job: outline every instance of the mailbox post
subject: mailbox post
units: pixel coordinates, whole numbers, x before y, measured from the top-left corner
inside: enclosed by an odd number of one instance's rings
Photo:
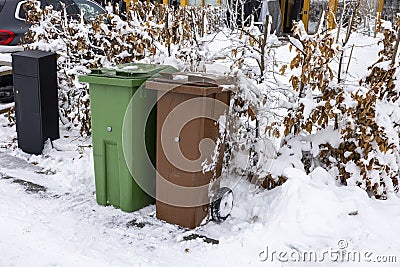
[[[24,152],[32,154],[40,154],[44,147],[44,143],[47,139],[54,140],[59,138],[58,92],[57,87],[57,73],[56,54],[51,52],[47,52],[35,50],[28,50],[13,54],[12,66],[13,70],[14,93],[16,113],[16,125],[17,129],[18,145]]]

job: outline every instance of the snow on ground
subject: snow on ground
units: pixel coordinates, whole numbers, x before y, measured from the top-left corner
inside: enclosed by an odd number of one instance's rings
[[[12,62],[12,58],[11,53],[21,51],[23,51],[23,49],[22,47],[8,46],[1,46],[0,44],[0,62],[4,62],[9,63],[7,62]]]
[[[54,141],[54,148],[47,147],[42,156],[31,156],[16,148],[15,126],[9,127],[7,118],[1,115],[0,124],[0,266],[206,266],[354,266],[353,258],[359,266],[383,266],[378,261],[396,261],[385,266],[398,266],[400,262],[400,211],[400,198],[396,195],[390,195],[387,201],[371,199],[361,188],[339,186],[333,178],[320,167],[309,175],[292,168],[285,169],[284,173],[290,179],[282,186],[266,192],[256,189],[243,178],[227,174],[223,183],[234,190],[234,206],[231,216],[221,224],[211,222],[193,230],[188,230],[156,220],[154,204],[134,213],[126,213],[112,207],[98,206],[95,200],[94,181],[90,139],[79,137],[77,132],[62,128],[60,140]],[[374,61],[378,48],[373,46],[360,47],[371,42],[371,38],[356,36],[356,44],[350,69],[358,76],[364,75],[359,71]],[[277,58],[287,60],[290,54],[286,45],[277,49]],[[306,257],[305,261],[295,262],[301,255]],[[213,68],[219,70],[223,63]],[[286,77],[280,76],[281,83]],[[219,38],[219,43],[223,48],[223,43]]]
[[[0,66],[0,73],[5,72],[12,70],[12,68],[8,66]]]
[[[4,45],[0,45],[0,53],[11,53],[21,51],[22,51],[25,49],[21,46],[12,46]]]
[[[0,54],[0,61],[4,62],[8,62],[7,63],[12,61],[12,59],[11,54]]]

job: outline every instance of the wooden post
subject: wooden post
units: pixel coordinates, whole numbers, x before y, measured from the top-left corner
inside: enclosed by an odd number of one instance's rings
[[[328,7],[328,11],[329,13],[327,14],[328,18],[328,29],[331,30],[335,28],[336,27],[335,18],[337,11],[338,4],[338,0],[329,0]]]
[[[169,4],[169,1],[167,0],[163,0],[163,4],[169,5],[167,4]]]
[[[308,32],[309,16],[310,4],[310,0],[304,0],[303,8],[302,13],[302,19],[306,32]]]
[[[188,0],[181,0],[180,2],[180,6],[182,6],[183,7],[188,5]]]
[[[282,0],[284,1],[281,1],[281,20],[282,32],[284,32],[285,26],[285,12],[286,4],[286,0]]]
[[[131,1],[137,2],[136,1],[138,0],[124,0],[126,4],[126,11],[128,11],[132,8],[130,7],[131,5]]]
[[[376,37],[376,35],[379,29],[381,22],[381,17],[383,9],[384,4],[384,0],[379,0],[378,8],[377,13],[377,19],[375,25],[375,30],[374,37]]]
[[[384,4],[384,0],[380,0],[379,3],[378,8],[378,12],[381,13],[382,13]]]

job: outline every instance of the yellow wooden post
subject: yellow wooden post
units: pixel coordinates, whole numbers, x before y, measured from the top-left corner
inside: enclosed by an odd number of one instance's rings
[[[282,2],[281,0],[281,18],[282,32],[284,31],[285,17],[286,19],[285,15],[286,1],[287,0],[283,0]]]
[[[188,5],[188,0],[181,0],[180,2],[180,6],[182,6],[183,7]]]
[[[328,17],[328,29],[330,30],[335,28],[336,27],[335,18],[337,11],[338,4],[338,0],[329,0],[328,7],[328,12],[329,10]]]
[[[139,0],[124,0],[126,4],[126,9],[128,12],[131,8],[131,6],[132,2],[136,2]]]
[[[379,2],[378,11],[380,13],[382,13],[384,4],[384,0],[380,0]]]
[[[221,6],[221,0],[216,1],[218,2],[218,6]]]
[[[377,13],[377,19],[375,25],[375,31],[374,36],[375,38],[378,31],[381,24],[381,18],[384,4],[384,0],[379,0],[378,8]]]
[[[167,0],[163,0],[163,4],[167,4],[168,6],[169,2],[168,0]]]
[[[306,31],[308,32],[309,15],[310,5],[310,0],[304,0],[304,2],[302,12],[302,21],[304,25]]]
[[[126,4],[126,11],[129,11],[130,9],[130,4],[131,0],[124,0]]]

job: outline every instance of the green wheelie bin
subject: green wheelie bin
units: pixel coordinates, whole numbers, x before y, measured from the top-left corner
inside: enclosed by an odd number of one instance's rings
[[[156,127],[156,108],[152,108],[157,100],[157,93],[150,93],[141,86],[146,80],[164,70],[171,71],[172,67],[168,66],[144,64],[124,64],[112,69],[93,69],[89,75],[80,76],[79,81],[89,83],[92,119],[92,134],[96,197],[98,204],[106,206],[111,205],[124,211],[129,212],[135,211],[155,202],[154,198],[145,191],[136,181],[145,181],[155,188]],[[145,151],[139,150],[141,143],[145,142]],[[124,126],[129,128],[128,134],[123,130]],[[151,161],[150,165],[146,159],[147,155]]]

